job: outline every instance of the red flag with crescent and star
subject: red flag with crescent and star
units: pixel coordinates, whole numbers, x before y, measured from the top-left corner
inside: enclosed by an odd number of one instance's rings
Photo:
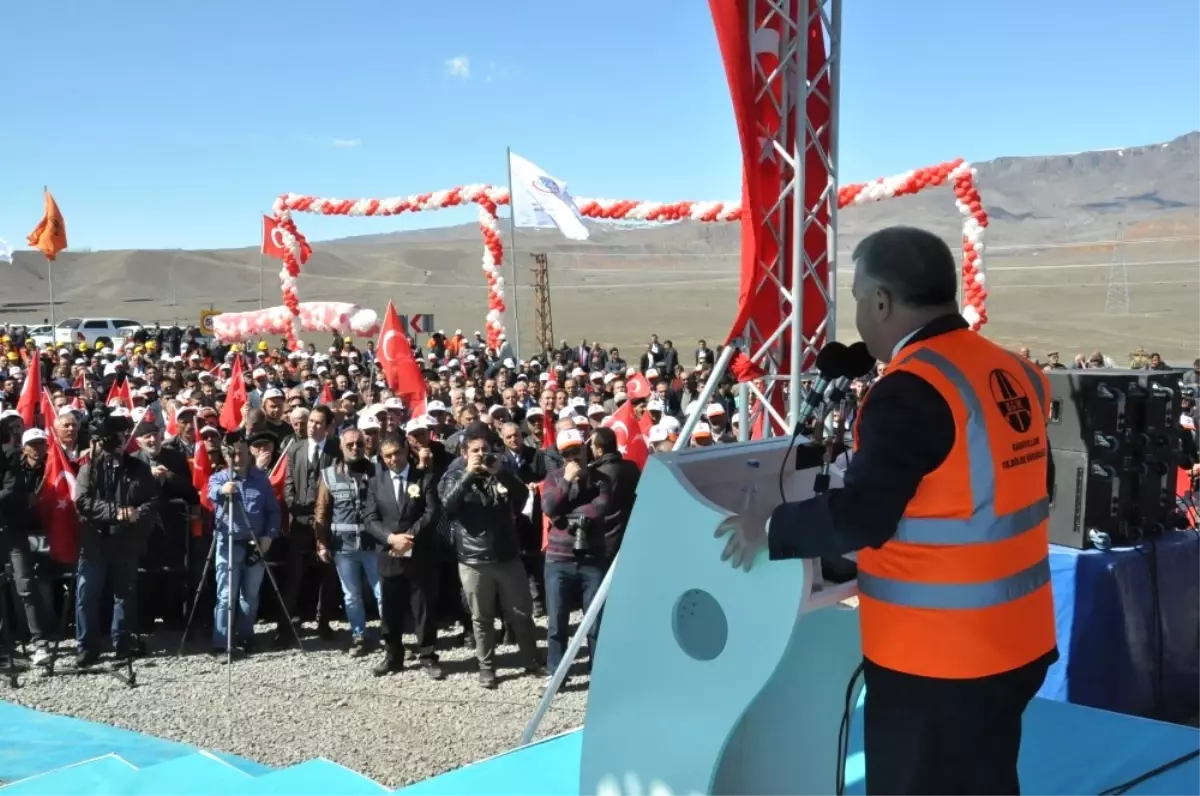
[[[426,397],[424,380],[393,303],[389,301],[384,317],[376,347],[378,364],[383,372],[390,388],[407,406],[412,417],[425,414]]]
[[[226,399],[221,411],[219,421],[222,428],[226,431],[232,431],[242,426],[244,410],[248,403],[248,397],[244,379],[242,356],[235,357],[231,376],[226,387]]]
[[[74,503],[76,481],[73,468],[68,461],[62,447],[54,440],[47,445],[47,456],[43,480],[35,499],[35,511],[47,533],[50,555],[57,561],[71,565],[77,560],[78,550],[79,520]]]
[[[624,458],[635,463],[640,469],[644,469],[649,456],[649,448],[639,421],[635,416],[633,402],[628,400],[615,413],[602,422],[602,426],[612,429],[616,437],[618,449]]]
[[[263,232],[261,253],[273,258],[282,260],[287,250],[282,241],[281,228],[278,219],[271,216],[263,215]],[[303,237],[297,237],[300,248],[300,264],[306,264],[312,253],[311,247]]]
[[[35,357],[27,368],[23,385],[17,402],[16,409],[22,418],[25,429],[38,428],[37,417],[39,405],[43,392],[40,361]]]

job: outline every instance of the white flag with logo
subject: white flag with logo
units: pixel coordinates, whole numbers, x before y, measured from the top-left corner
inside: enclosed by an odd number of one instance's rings
[[[556,227],[570,240],[586,240],[589,236],[589,231],[564,182],[549,175],[530,161],[510,152],[511,188],[511,210],[515,226],[526,228],[547,228]]]
[[[4,239],[0,239],[0,263],[11,263],[13,251],[11,247]]]

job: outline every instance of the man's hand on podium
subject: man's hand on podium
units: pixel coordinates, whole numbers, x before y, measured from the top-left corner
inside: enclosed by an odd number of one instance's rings
[[[729,537],[721,555],[721,561],[729,561],[735,569],[740,568],[746,571],[750,571],[759,552],[765,547],[767,542],[766,521],[755,517],[746,517],[739,515],[734,515],[721,522],[715,533],[715,538]]]

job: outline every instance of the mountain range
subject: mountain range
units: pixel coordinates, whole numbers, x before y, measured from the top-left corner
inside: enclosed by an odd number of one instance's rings
[[[1186,238],[1200,233],[1200,132],[1191,132],[1164,143],[1063,155],[1000,158],[975,164],[982,200],[991,220],[988,262],[1029,256],[1046,246],[1045,264],[1072,246],[1112,240],[1120,224],[1127,238]],[[567,241],[554,231],[522,230],[519,234],[521,329],[533,330],[528,252],[548,254],[553,310],[564,330],[629,344],[670,320],[655,318],[670,303],[670,315],[707,314],[706,324],[687,322],[683,328],[710,328],[709,335],[722,337],[735,304],[739,225],[687,223],[635,226],[588,222],[593,234],[588,242]],[[382,310],[388,298],[396,299],[403,312],[434,313],[441,325],[478,327],[485,311],[486,293],[480,268],[482,245],[476,224],[313,241],[314,253],[300,280],[301,300],[345,300]],[[255,247],[174,252],[141,250],[64,252],[55,266],[56,315],[131,315],[145,321],[195,318],[199,310],[211,306],[228,311],[255,309],[259,302],[259,253]],[[947,187],[844,211],[839,214],[839,250],[844,258],[863,235],[884,225],[902,223],[930,228],[957,246],[961,224]],[[6,272],[0,302],[0,319],[31,323],[46,316],[46,265],[38,254],[19,251]],[[263,289],[267,306],[278,304],[277,265],[268,261]]]

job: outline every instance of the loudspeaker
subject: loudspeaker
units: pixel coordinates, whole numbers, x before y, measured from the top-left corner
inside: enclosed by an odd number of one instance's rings
[[[1049,372],[1052,394],[1047,430],[1055,469],[1055,493],[1052,497],[1050,536],[1053,543],[1084,549],[1136,543],[1139,539],[1159,534],[1169,524],[1175,506],[1174,479],[1179,457],[1180,373],[1169,371],[1096,370],[1058,370]]]

